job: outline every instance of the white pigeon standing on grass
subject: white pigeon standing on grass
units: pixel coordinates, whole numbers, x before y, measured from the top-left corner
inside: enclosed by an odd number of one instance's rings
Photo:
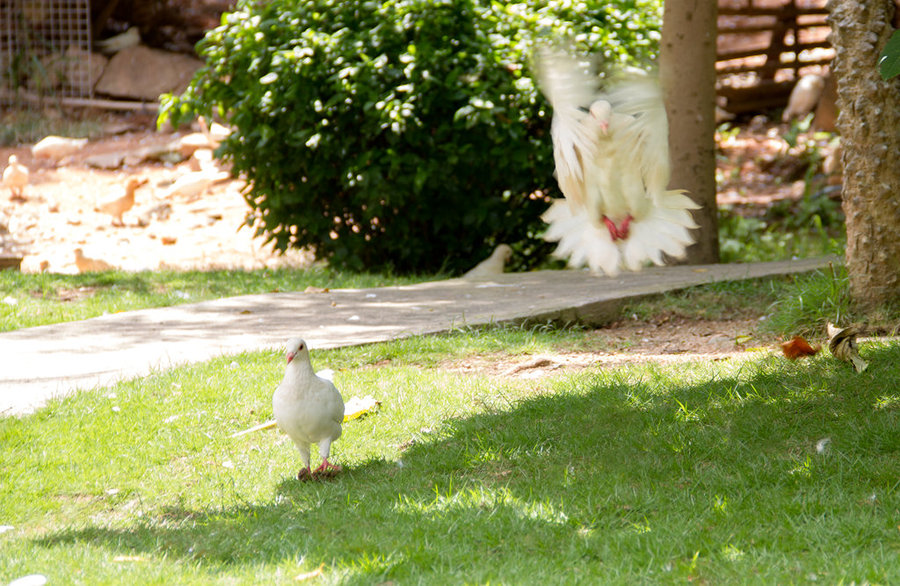
[[[285,354],[287,362],[284,376],[273,396],[273,411],[277,425],[292,439],[300,452],[304,468],[298,474],[298,480],[312,479],[317,474],[329,475],[340,471],[341,467],[328,462],[331,444],[341,436],[344,413],[344,403],[340,393],[331,381],[320,377],[313,371],[306,342],[298,337],[288,340]],[[318,444],[322,462],[313,472],[310,468],[310,445]]]
[[[554,110],[551,129],[557,180],[565,199],[554,201],[542,217],[549,225],[544,239],[560,243],[553,255],[567,259],[572,267],[588,266],[592,271],[616,275],[620,269],[639,270],[648,260],[660,266],[665,264],[665,255],[680,259],[694,240],[689,230],[697,228],[688,210],[699,208],[683,191],[667,189],[670,176],[668,145],[668,125],[660,88],[649,76],[637,76],[616,81],[600,92],[598,78],[593,67],[558,49],[545,47],[536,54],[540,86]]]

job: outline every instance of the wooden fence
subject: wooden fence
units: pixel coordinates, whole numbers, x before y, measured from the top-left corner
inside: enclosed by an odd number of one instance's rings
[[[828,39],[829,30],[825,0],[719,0],[717,76],[717,90],[721,106],[726,110],[736,114],[784,106],[795,82],[802,75],[808,73],[824,73],[834,54]]]

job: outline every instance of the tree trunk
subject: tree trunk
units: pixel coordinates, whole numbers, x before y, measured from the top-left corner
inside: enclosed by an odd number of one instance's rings
[[[846,259],[852,297],[865,308],[888,302],[900,302],[900,106],[900,77],[890,81],[882,80],[877,69],[880,53],[893,31],[891,24],[894,11],[894,0],[829,0],[827,6],[830,12],[831,41],[836,51],[833,69],[838,88],[838,109],[837,129],[841,136],[843,173],[843,208],[846,218],[847,242]]]
[[[715,74],[717,22],[717,2],[708,0],[665,0],[660,55],[660,79],[664,94],[669,125],[669,141],[672,170],[670,188],[687,190],[691,198],[702,207],[692,213],[699,228],[695,233],[697,241],[688,248],[684,262],[690,264],[716,263],[719,259],[715,169]]]

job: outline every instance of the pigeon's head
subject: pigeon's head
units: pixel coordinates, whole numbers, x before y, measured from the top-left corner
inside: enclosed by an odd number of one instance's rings
[[[605,100],[597,100],[591,104],[589,111],[590,115],[594,118],[599,126],[601,131],[604,135],[608,133],[609,123],[612,116],[612,108],[610,103]]]
[[[286,354],[285,354],[287,363],[289,364],[293,361],[295,357],[304,353],[308,353],[308,349],[304,340],[300,338],[292,338],[287,342],[286,349]]]
[[[18,160],[17,156],[13,154],[8,156],[8,162],[10,165],[17,164]]]

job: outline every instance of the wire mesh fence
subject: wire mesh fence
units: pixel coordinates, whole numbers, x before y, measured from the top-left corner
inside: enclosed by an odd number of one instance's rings
[[[92,98],[93,94],[93,75],[91,59],[91,29],[89,0],[0,0],[0,101],[16,103],[22,101],[24,96]]]

